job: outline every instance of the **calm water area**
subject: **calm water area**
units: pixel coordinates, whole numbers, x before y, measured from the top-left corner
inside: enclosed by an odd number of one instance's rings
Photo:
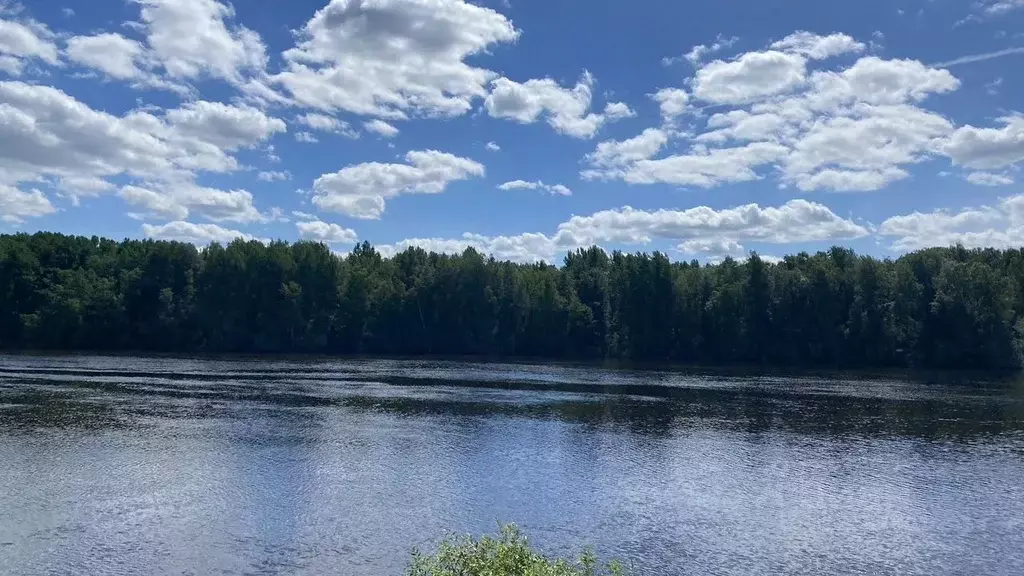
[[[567,554],[589,543],[602,557],[620,557],[639,575],[1024,575],[1024,385],[1006,379],[966,382],[949,379],[747,376],[552,365],[383,360],[195,359],[0,355],[0,575],[188,574],[401,575],[413,546],[428,547],[446,532],[493,532],[499,521],[515,521],[545,553]]]

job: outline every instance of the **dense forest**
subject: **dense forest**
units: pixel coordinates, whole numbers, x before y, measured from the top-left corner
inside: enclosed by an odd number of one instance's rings
[[[321,244],[241,241],[199,249],[187,243],[145,240],[112,240],[41,233],[0,236],[0,349],[196,352],[255,352],[399,355],[477,355],[563,359],[604,359],[712,364],[739,363],[809,366],[964,368],[1020,368],[1024,319],[1024,250],[927,249],[892,260],[879,260],[838,247],[811,255],[803,252],[773,264],[756,256],[709,265],[671,261],[663,254],[629,254],[592,248],[569,253],[561,266],[496,261],[469,249],[460,255],[436,254],[413,248],[386,259],[365,242],[343,257]]]

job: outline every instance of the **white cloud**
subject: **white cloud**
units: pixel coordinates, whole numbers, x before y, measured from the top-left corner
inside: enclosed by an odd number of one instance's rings
[[[368,131],[376,133],[385,138],[391,138],[395,136],[399,133],[399,129],[388,123],[378,119],[373,119],[375,120],[368,121],[363,124],[364,128]]]
[[[902,169],[893,167],[882,167],[884,168],[860,170],[826,168],[813,173],[804,173],[796,175],[795,182],[798,188],[805,191],[822,190],[831,190],[839,192],[853,192],[878,190],[895,181],[901,180],[909,176],[908,172]]]
[[[865,49],[865,45],[845,34],[838,33],[822,36],[804,31],[798,31],[771,45],[770,49],[797,54],[813,60],[821,60],[848,53],[859,53]]]
[[[1024,116],[1015,115],[998,119],[1004,126],[998,129],[992,128],[979,128],[969,125],[958,128],[941,146],[942,151],[951,158],[955,165],[982,170],[996,169],[1006,167],[1024,161]]]
[[[708,119],[706,127],[710,130],[694,138],[695,142],[720,143],[728,141],[750,142],[763,141],[779,141],[786,137],[795,135],[795,129],[789,126],[789,121],[777,113],[769,112],[757,114],[752,114],[745,110],[733,110],[728,112],[715,114]]]
[[[452,182],[483,176],[485,172],[484,166],[472,160],[432,150],[408,152],[405,156],[406,164],[370,162],[347,167],[335,173],[321,175],[314,183],[314,204],[323,210],[336,212],[363,219],[378,219],[384,211],[386,199],[402,194],[417,193],[440,193]]]
[[[949,120],[920,106],[927,97],[956,90],[961,83],[946,70],[932,68],[914,60],[884,60],[873,56],[863,57],[845,68],[808,71],[808,65],[833,56],[863,52],[864,45],[843,34],[821,36],[799,31],[772,45],[770,49],[744,53],[729,61],[716,60],[697,70],[688,83],[692,91],[665,88],[653,96],[662,106],[664,140],[652,137],[635,139],[636,155],[617,155],[618,143],[602,143],[586,158],[591,165],[580,173],[585,178],[619,179],[631,183],[662,183],[707,187],[777,176],[781,186],[793,185],[802,190],[872,191],[911,175],[906,167],[943,153],[953,156],[957,145],[946,142],[956,128]],[[670,120],[695,102],[726,108],[711,115],[695,135],[674,131]],[[669,139],[690,140],[689,147],[674,155],[655,157]],[[991,168],[996,166],[967,166],[973,168]],[[703,116],[694,114],[695,123]]]
[[[530,182],[522,180],[514,180],[502,184],[497,187],[502,191],[519,190],[539,190],[544,191],[552,195],[570,196],[572,193],[570,189],[561,184],[549,185],[541,181],[534,181]]]
[[[610,168],[621,168],[638,161],[651,158],[659,152],[668,141],[668,136],[664,131],[654,128],[648,128],[638,136],[622,141],[606,141],[598,143],[595,151],[585,158],[592,167],[605,169]],[[583,172],[586,177],[595,178],[601,177],[602,171],[586,170]]]
[[[851,67],[841,73],[838,78],[846,84],[841,88],[849,92],[848,97],[870,104],[900,104],[910,101],[920,101],[933,94],[940,94],[959,89],[960,83],[949,71],[927,66],[918,61],[906,59],[885,60],[872,56],[860,59]]]
[[[348,123],[328,115],[317,113],[306,113],[295,118],[298,122],[314,130],[340,134],[346,137],[355,139],[359,137],[358,131],[352,129]],[[316,142],[315,137],[311,142]],[[304,139],[299,141],[310,141]]]
[[[999,16],[1018,9],[1024,8],[1024,0],[983,0],[978,3],[986,14],[993,16]]]
[[[495,45],[515,41],[519,33],[505,16],[489,8],[480,7],[461,0],[393,0],[370,2],[351,0],[334,0],[319,10],[298,32],[298,45],[284,53],[286,68],[272,80],[283,86],[298,104],[326,111],[341,110],[386,118],[402,118],[410,116],[456,116],[468,111],[474,98],[485,96],[487,83],[496,76],[493,72],[468,65],[465,60]]]
[[[606,123],[633,116],[635,112],[622,102],[608,103],[603,113],[589,112],[592,102],[594,81],[590,72],[586,72],[572,89],[563,88],[550,78],[529,80],[522,84],[502,77],[492,81],[492,90],[485,100],[485,107],[491,117],[509,119],[522,123],[533,123],[544,117],[549,125],[559,133],[578,138],[591,138]]]
[[[125,175],[148,181],[168,183],[190,182],[198,171],[225,173],[239,169],[238,161],[229,153],[237,149],[252,147],[284,128],[283,123],[251,108],[199,101],[157,116],[148,111],[136,110],[117,116],[95,110],[56,88],[15,82],[0,82],[0,155],[5,159],[0,168],[0,183],[34,182],[46,178],[102,178]]]
[[[127,204],[144,209],[144,213],[132,213],[139,218],[177,219],[182,220],[190,215],[198,215],[214,222],[233,222],[244,223],[263,222],[268,219],[254,207],[252,194],[244,190],[233,190],[227,191],[185,183],[178,183],[165,186],[157,190],[136,186],[123,186],[118,194]]]
[[[286,170],[287,171],[260,171],[257,175],[257,179],[261,181],[268,182],[292,180],[292,176],[290,172]]]
[[[501,150],[501,147],[496,143],[492,141],[486,144],[485,147],[488,151],[496,152]]]
[[[191,79],[206,75],[241,84],[244,74],[262,71],[267,61],[266,50],[258,34],[242,26],[231,26],[225,21],[234,17],[234,10],[230,5],[213,0],[133,0],[140,5],[140,22],[136,26],[145,34],[152,59],[160,64],[171,78]]]
[[[984,61],[1011,55],[1024,54],[1024,47],[1015,47],[984,53],[967,55],[945,61],[935,63],[931,66],[942,68]]]
[[[736,37],[725,38],[722,34],[718,34],[715,42],[710,45],[696,45],[687,53],[681,56],[673,57],[667,57],[662,59],[662,65],[669,66],[683,60],[689,61],[694,67],[699,67],[704,57],[708,56],[730,47],[740,39]]]
[[[898,165],[919,162],[931,149],[933,141],[950,133],[954,127],[945,119],[912,106],[880,106],[860,105],[851,111],[852,117],[825,118],[816,120],[794,145],[784,164],[785,179],[794,182],[803,190],[830,188],[838,190],[875,190],[894,180],[902,179],[909,174]]]
[[[744,104],[779,94],[791,92],[805,83],[805,58],[799,55],[770,50],[762,52],[748,52],[731,61],[718,60],[710,63],[698,70],[693,80],[693,95],[701,100],[714,104]]]
[[[763,207],[753,204],[718,210],[703,206],[682,210],[643,211],[629,207],[598,212],[588,216],[575,216],[559,225],[554,235],[535,233],[491,237],[468,233],[459,238],[413,238],[378,248],[387,256],[412,246],[440,252],[457,253],[469,247],[498,258],[524,262],[543,261],[554,262],[558,255],[575,248],[605,243],[648,244],[656,240],[674,240],[687,249],[709,253],[715,246],[736,249],[745,240],[778,244],[819,241],[832,241],[864,237],[869,233],[864,227],[836,215],[823,205],[803,200],[793,200],[780,207]]]
[[[15,57],[4,55],[0,55],[0,72],[4,72],[12,76],[18,76],[22,74],[23,64],[21,60]]]
[[[709,188],[725,183],[733,183],[755,180],[760,178],[755,169],[761,166],[777,162],[785,157],[788,148],[774,143],[758,142],[739,147],[716,149],[696,149],[687,154],[675,155],[659,159],[641,159],[623,167],[606,170],[592,170],[581,173],[586,178],[621,179],[634,184],[645,184],[662,183]]]
[[[188,165],[215,165],[223,170],[233,168],[233,163],[219,149],[197,142],[189,149],[178,139],[161,119],[144,112],[136,112],[124,117],[118,117],[92,109],[57,89],[15,82],[0,82],[0,143],[7,143],[0,152],[5,159],[1,172],[9,180],[33,180],[47,174],[58,176],[106,176],[126,172],[143,176],[172,172]]]
[[[138,62],[145,53],[145,47],[140,43],[116,33],[103,33],[91,36],[76,36],[68,39],[66,53],[72,61],[100,71],[113,78],[122,80],[140,78],[146,74],[139,66]]]
[[[300,239],[318,241],[328,244],[349,243],[353,243],[357,240],[357,235],[353,230],[345,228],[333,223],[329,223],[318,220],[298,221],[296,225]]]
[[[187,207],[167,195],[145,188],[134,186],[125,186],[117,193],[128,205],[144,208],[147,212],[138,216],[143,217],[147,216],[160,219],[182,219],[187,217],[189,212]]]
[[[103,179],[89,176],[82,177],[74,176],[68,176],[57,179],[56,186],[60,195],[71,199],[73,205],[78,206],[82,197],[96,197],[103,193],[114,190],[115,186],[111,183]]]
[[[973,172],[968,174],[965,178],[968,182],[976,185],[989,186],[999,186],[1014,184],[1014,179],[1007,175],[988,172]]]
[[[677,249],[681,252],[688,255],[701,255],[706,257],[710,260],[720,260],[727,256],[738,257],[742,256],[745,252],[744,246],[735,240],[727,238],[705,238],[687,240],[678,245]]]
[[[152,52],[143,44],[116,33],[101,33],[90,36],[75,36],[68,39],[65,53],[72,62],[99,71],[109,78],[130,82],[132,87],[141,89],[150,88],[169,90],[183,96],[194,96],[194,90],[186,84],[164,78],[150,70],[160,63],[153,58]]]
[[[869,234],[865,228],[851,221],[839,217],[824,205],[804,200],[792,200],[779,207],[762,207],[757,204],[749,204],[721,210],[703,206],[682,210],[643,211],[628,207],[598,212],[589,216],[574,216],[559,226],[559,233],[571,236],[577,245],[587,245],[604,241],[640,244],[646,244],[655,239],[684,240],[716,238],[728,238],[736,241],[749,240],[771,243],[789,243],[859,238]]]
[[[430,252],[458,254],[470,247],[485,255],[491,255],[498,259],[524,263],[529,263],[541,261],[553,262],[559,249],[547,236],[537,233],[527,233],[511,236],[487,236],[469,233],[464,233],[461,238],[448,239],[442,238],[416,238],[406,239],[390,245],[382,245],[375,247],[385,256],[391,256],[412,247],[418,247]]]
[[[53,41],[55,35],[43,24],[29,19],[21,22],[5,19],[0,19],[0,52],[3,56],[3,70],[16,76],[21,74],[26,61],[36,59],[52,66],[58,65],[59,59],[57,47]]]
[[[1003,199],[994,207],[967,208],[955,213],[942,210],[926,213],[916,212],[889,218],[880,225],[878,232],[880,236],[893,238],[891,249],[898,251],[908,251],[935,246],[948,246],[960,243],[968,248],[985,247],[1006,248],[1024,246],[1024,195],[1015,195]]]
[[[681,115],[689,110],[689,94],[684,90],[677,88],[665,88],[660,90],[651,96],[659,105],[663,121],[668,122]]]
[[[317,113],[309,113],[300,116],[296,119],[300,122],[313,129],[323,131],[336,131],[342,128],[347,128],[347,124],[333,117]]]
[[[188,103],[181,107],[167,112],[166,117],[169,124],[180,134],[211,144],[225,150],[235,150],[253,145],[266,140],[276,133],[286,131],[286,125],[282,120],[268,116],[260,110],[244,105],[229,105],[219,102],[196,101]]]
[[[311,133],[304,131],[300,131],[295,134],[295,140],[299,142],[306,143],[318,143],[319,141],[317,137]]]
[[[175,221],[160,225],[142,224],[142,232],[146,237],[163,240],[170,240],[191,243],[201,247],[214,242],[225,244],[237,239],[247,240],[255,240],[256,238],[249,234],[236,230],[224,228],[214,224],[199,224],[183,221]]]
[[[0,184],[0,221],[18,223],[22,222],[24,218],[44,216],[56,212],[56,210],[45,195],[37,189],[26,192],[11,186]]]

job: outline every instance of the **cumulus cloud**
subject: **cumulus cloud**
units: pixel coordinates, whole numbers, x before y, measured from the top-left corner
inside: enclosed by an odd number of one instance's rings
[[[333,223],[329,223],[314,219],[302,221],[296,223],[297,230],[300,238],[306,240],[311,240],[321,242],[328,244],[351,243],[356,241],[357,235],[353,230],[345,228]]]
[[[237,230],[224,228],[214,224],[200,224],[183,221],[174,221],[159,225],[142,224],[142,232],[147,237],[162,240],[167,240],[191,243],[201,247],[214,242],[225,244],[237,239],[247,240],[258,240],[254,236]]]
[[[950,157],[955,165],[981,170],[1000,169],[1024,161],[1024,117],[1017,115],[999,118],[999,122],[1003,124],[1003,128],[979,128],[969,125],[957,129],[941,146],[941,150]]]
[[[147,183],[143,186],[128,187],[121,195],[132,206],[144,208],[144,213],[183,218],[190,211],[215,221],[256,222],[263,218],[253,206],[251,194],[242,190],[224,191],[196,185],[192,180],[197,172],[226,173],[240,167],[232,152],[256,146],[284,128],[284,123],[248,106],[201,101],[191,102],[158,116],[148,111],[134,110],[121,117],[94,110],[56,88],[14,82],[0,82],[0,144],[0,154],[5,159],[0,171],[0,182],[13,185],[55,178],[60,188],[74,188],[74,196],[109,189],[107,177],[128,176]]]
[[[77,176],[66,176],[57,179],[55,186],[61,196],[71,199],[73,205],[78,206],[82,197],[95,197],[115,189],[115,185],[101,178],[87,176],[83,177]]]
[[[957,128],[948,119],[921,106],[928,97],[957,90],[961,83],[947,70],[931,67],[914,60],[887,60],[872,56],[861,57],[849,65],[835,69],[813,69],[819,60],[863,52],[865,45],[844,34],[819,35],[799,31],[762,50],[743,53],[730,60],[716,60],[700,67],[688,82],[689,92],[681,88],[664,88],[653,96],[660,105],[665,127],[627,142],[637,149],[632,154],[616,154],[624,143],[602,142],[586,159],[589,164],[580,174],[585,178],[617,179],[636,184],[664,183],[689,186],[710,187],[777,176],[780,186],[794,186],[800,190],[871,191],[910,176],[909,166],[944,153],[967,168],[986,169],[1004,167],[1020,160],[1013,151],[1015,120],[1007,117],[1004,130]],[[671,120],[691,107],[710,107],[716,110],[694,134],[680,133],[671,128]],[[689,146],[674,154],[660,158],[656,155],[672,140],[689,140]],[[994,142],[994,152],[985,151],[979,141]]]
[[[472,160],[433,150],[409,151],[405,156],[406,164],[370,162],[349,166],[337,172],[322,175],[315,180],[313,187],[313,203],[321,209],[364,219],[379,219],[384,210],[386,199],[402,194],[422,193],[433,194],[443,192],[449,183],[483,176],[485,172],[484,166]]]
[[[632,163],[651,158],[659,152],[668,142],[668,136],[664,131],[654,128],[648,128],[638,136],[622,141],[616,141],[612,140],[598,143],[595,151],[585,158],[593,168],[583,171],[582,175],[586,178],[599,178],[606,175],[613,176],[620,170]]]
[[[498,259],[527,263],[543,261],[553,262],[559,249],[546,235],[537,233],[527,233],[511,236],[488,236],[470,233],[465,233],[459,238],[415,238],[405,239],[393,244],[380,245],[376,247],[384,256],[391,256],[412,247],[418,247],[428,251],[441,253],[458,254],[471,247],[482,254],[491,255]]]
[[[743,104],[759,100],[767,97],[792,91],[805,83],[806,59],[800,55],[771,50],[762,52],[748,52],[731,61],[718,60],[710,63],[698,70],[692,82],[694,96],[712,104]]]
[[[601,127],[610,122],[634,116],[635,112],[622,102],[608,103],[602,113],[589,112],[592,103],[594,79],[590,72],[585,72],[574,88],[564,88],[552,79],[531,79],[522,84],[502,77],[493,81],[491,93],[485,99],[485,106],[490,116],[512,120],[526,124],[535,122],[542,118],[559,133],[578,138],[592,138]]]
[[[142,70],[137,66],[136,61],[144,52],[144,46],[140,43],[115,33],[105,33],[92,36],[76,36],[69,39],[67,43],[67,55],[74,61],[101,71],[111,77],[120,79],[133,78],[142,74]]]
[[[762,207],[757,204],[750,204],[719,210],[703,206],[682,210],[668,210],[646,211],[625,207],[621,209],[601,211],[589,216],[575,216],[559,226],[559,233],[569,234],[580,245],[587,245],[603,241],[644,244],[656,239],[683,240],[714,237],[722,237],[738,240],[754,240],[771,243],[786,243],[858,238],[869,234],[864,227],[836,215],[824,205],[804,200],[792,200],[779,207]]]
[[[827,96],[873,104],[899,105],[909,101],[918,102],[934,94],[948,93],[959,88],[961,82],[947,70],[928,66],[916,60],[902,59],[885,60],[874,56],[869,56],[860,59],[851,67],[838,74],[825,72],[818,73],[816,88]]]
[[[373,119],[375,120],[368,121],[363,124],[364,128],[368,131],[373,132],[385,138],[391,138],[395,136],[399,133],[399,129],[392,125],[380,119]]]
[[[677,88],[665,88],[660,90],[651,96],[659,105],[663,121],[668,122],[683,114],[689,110],[689,94],[684,90]]]
[[[862,52],[865,48],[864,44],[845,34],[838,33],[822,36],[805,31],[798,31],[777,42],[771,44],[770,49],[797,54],[813,60],[821,60],[848,53]]]
[[[23,191],[11,186],[0,184],[0,221],[11,223],[20,223],[26,218],[44,216],[56,212],[56,210],[45,195],[35,188],[29,191]]]
[[[1014,184],[1014,179],[1006,174],[993,173],[989,172],[972,172],[965,177],[966,181],[973,184],[985,186],[999,186]]]
[[[468,111],[474,98],[486,96],[487,84],[496,76],[493,72],[467,64],[466,59],[496,45],[513,42],[520,34],[505,16],[493,10],[460,0],[392,0],[376,2],[361,0],[333,0],[317,12],[298,32],[298,45],[284,53],[285,69],[270,80],[283,87],[297,104],[325,111],[341,110],[384,118],[404,118],[412,116],[458,116]]]
[[[949,134],[953,129],[949,121],[942,117],[911,106],[881,106],[861,105],[850,111],[850,116],[817,119],[794,144],[784,166],[786,180],[794,181],[801,190],[828,188],[839,190],[875,190],[894,180],[906,177],[908,173],[897,166],[918,162],[925,157],[935,139]]]
[[[527,233],[511,236],[486,236],[468,233],[459,238],[413,238],[382,247],[382,253],[391,254],[411,246],[418,246],[428,250],[456,253],[470,247],[499,258],[523,262],[544,261],[553,262],[558,255],[579,247],[612,243],[643,245],[659,240],[674,241],[692,253],[702,252],[709,256],[715,247],[736,249],[745,240],[774,244],[852,239],[867,236],[870,231],[855,222],[839,217],[824,205],[803,200],[793,200],[779,207],[762,207],[755,203],[718,210],[705,206],[681,210],[646,211],[627,207],[602,211],[586,216],[574,216],[559,225],[553,234]]]
[[[179,108],[168,111],[165,119],[177,133],[231,151],[267,140],[276,133],[286,131],[286,125],[281,119],[270,117],[260,110],[246,105],[229,105],[219,102],[198,101],[189,103]]]
[[[711,238],[709,239],[696,239],[686,240],[677,246],[677,250],[687,255],[699,255],[704,256],[710,260],[715,261],[723,259],[728,256],[735,258],[742,256],[745,252],[744,248],[740,243],[735,240],[727,238]]]
[[[193,79],[206,75],[240,84],[246,74],[262,71],[267,61],[265,46],[257,33],[244,27],[230,24],[235,15],[232,5],[213,0],[134,0],[140,7],[140,21],[133,26],[144,34],[149,48],[149,57],[172,78]]]
[[[163,78],[150,70],[158,64],[152,57],[148,48],[139,42],[116,33],[102,33],[89,36],[75,36],[68,39],[65,53],[70,60],[82,66],[96,70],[109,78],[131,82],[132,87],[167,89],[185,96],[193,92],[187,85]]]
[[[697,142],[714,143],[718,144],[730,141],[746,142],[767,141],[778,141],[794,135],[796,129],[789,125],[789,121],[778,113],[768,112],[754,114],[745,110],[733,110],[728,112],[714,114],[708,120],[706,124],[707,131],[693,138]]]
[[[238,162],[228,153],[240,148],[254,146],[285,127],[283,123],[254,109],[201,101],[168,111],[162,117],[138,109],[120,117],[94,110],[67,94],[52,87],[0,81],[0,142],[7,142],[0,149],[5,161],[0,173],[0,178],[16,181],[36,180],[45,175],[58,176],[101,177],[125,174],[143,178],[181,177],[197,170],[228,172],[238,168]]]
[[[188,217],[189,211],[186,206],[167,195],[146,188],[135,186],[123,186],[117,194],[127,203],[136,208],[144,209],[145,213],[131,213],[141,218],[150,217],[158,219],[182,219]]]
[[[287,171],[260,171],[257,175],[257,179],[261,181],[268,182],[291,180],[292,176],[290,172],[286,170]]]
[[[232,190],[228,191],[199,186],[191,183],[174,183],[155,189],[131,185],[122,187],[118,194],[128,205],[144,211],[130,213],[139,218],[174,219],[183,220],[191,214],[200,216],[214,222],[229,222],[246,223],[263,222],[268,219],[254,207],[252,194],[244,190]]]
[[[695,67],[699,67],[705,57],[723,50],[729,48],[739,40],[737,37],[726,37],[721,34],[718,34],[715,41],[709,45],[697,45],[684,55],[675,57],[666,57],[662,59],[663,66],[669,66],[681,61],[685,60]]]
[[[486,144],[485,147],[488,151],[496,152],[501,150],[501,147],[496,143],[492,141]]]
[[[313,130],[339,134],[354,139],[359,137],[358,132],[351,127],[347,122],[340,120],[332,116],[318,113],[307,113],[297,117],[296,121]],[[314,142],[318,141],[314,136],[312,140],[306,139],[297,135],[296,137],[299,141]]]
[[[1024,246],[1024,194],[1005,197],[997,205],[963,209],[958,212],[942,210],[924,213],[918,212],[888,218],[879,226],[878,235],[892,239],[891,249],[898,251],[909,251],[928,247],[961,244],[968,248],[985,247],[1006,248]]]
[[[295,134],[295,141],[303,143],[318,143],[319,141],[317,137],[311,133],[306,131],[300,131]]]
[[[507,191],[514,190],[538,190],[546,192],[552,195],[570,196],[572,194],[571,190],[562,184],[548,185],[541,181],[534,181],[514,180],[502,184],[497,187],[501,190]]]
[[[44,24],[28,19],[20,21],[8,19],[0,19],[0,69],[14,76],[20,75],[27,63],[37,60],[45,64],[53,66],[59,63],[58,49],[54,41],[55,36]]]
[[[756,180],[760,178],[755,169],[760,166],[777,162],[783,159],[789,151],[784,146],[766,142],[755,142],[741,147],[714,149],[696,149],[690,153],[671,156],[659,159],[641,159],[624,166],[607,169],[584,170],[581,174],[584,178],[621,179],[633,184],[648,184],[661,183],[708,188],[722,184]]]

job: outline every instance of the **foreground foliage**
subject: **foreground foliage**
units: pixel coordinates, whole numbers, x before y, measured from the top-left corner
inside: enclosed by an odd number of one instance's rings
[[[459,255],[441,255],[413,248],[386,259],[366,243],[339,257],[322,244],[240,241],[199,250],[189,244],[146,240],[122,241],[41,233],[0,236],[0,348],[115,350],[178,352],[294,352],[328,354],[477,355],[588,359],[615,358],[659,362],[959,368],[1015,368],[1021,365],[1021,328],[1024,317],[1024,250],[928,249],[893,260],[876,260],[839,247],[812,255],[801,252],[773,265],[755,255],[743,262],[730,259],[713,266],[671,261],[663,254],[606,253],[596,247],[568,254],[562,267],[494,261],[470,249]]]
[[[513,525],[504,525],[497,537],[485,536],[475,539],[471,537],[451,537],[442,542],[434,553],[425,555],[415,552],[406,576],[622,576],[626,573],[618,562],[600,566],[591,550],[583,552],[575,562],[562,559],[549,559],[532,550],[526,537]]]

